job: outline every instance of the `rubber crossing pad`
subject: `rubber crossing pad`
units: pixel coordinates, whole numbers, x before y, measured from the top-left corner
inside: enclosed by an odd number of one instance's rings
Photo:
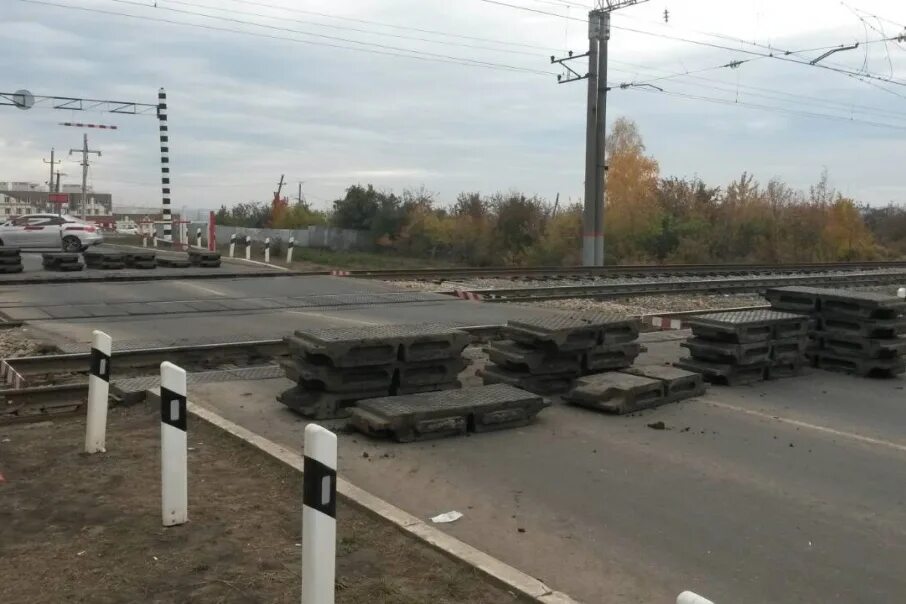
[[[491,362],[506,369],[532,373],[580,373],[582,364],[582,354],[578,352],[566,353],[551,352],[545,349],[536,347],[511,340],[492,341],[488,348],[488,355]]]
[[[906,333],[906,322],[903,318],[889,319],[862,319],[822,312],[819,321],[819,335],[830,334],[836,335],[868,338],[891,339]]]
[[[694,336],[709,340],[724,341],[743,344],[769,340],[805,336],[808,330],[808,318],[797,314],[764,309],[763,310],[729,311],[698,315],[684,320],[691,328]]]
[[[664,404],[668,401],[665,384],[662,380],[621,372],[610,372],[580,378],[577,382],[576,387],[563,398],[573,404],[614,414],[624,414]]]
[[[156,252],[126,252],[124,255],[125,259],[125,263],[128,268],[145,269],[153,269],[157,267],[156,256]]]
[[[587,373],[593,373],[630,367],[641,352],[641,345],[637,342],[620,344],[603,344],[589,350],[583,356],[583,370]]]
[[[870,359],[891,359],[902,355],[906,350],[906,338],[900,337],[888,339],[867,338],[854,336],[827,334],[820,338],[821,347],[831,354],[849,356],[858,356]]]
[[[637,339],[639,331],[639,321],[616,313],[565,313],[553,315],[515,320],[509,320],[504,330],[506,336],[518,342],[531,345],[545,345],[562,352],[585,350],[599,344],[630,342]]]
[[[561,394],[567,392],[572,388],[577,375],[576,373],[549,374],[534,374],[509,370],[493,365],[489,365],[478,372],[485,385],[498,384],[505,384],[535,393],[547,395],[554,394]]]
[[[695,337],[682,342],[679,346],[689,349],[691,356],[695,359],[711,362],[746,365],[756,363],[763,363],[770,360],[772,345],[769,340],[740,344],[731,342],[710,340],[699,337]]]
[[[0,257],[9,257],[11,256],[20,257],[21,249],[17,247],[0,246]]]
[[[732,386],[750,384],[761,381],[765,378],[765,371],[770,363],[765,362],[748,365],[737,365],[709,362],[691,358],[685,358],[674,363],[674,367],[701,374],[707,381],[715,383],[721,383]]]
[[[906,361],[901,357],[889,359],[875,359],[846,355],[837,354],[826,350],[819,350],[816,355],[817,366],[821,369],[830,371],[848,373],[863,377],[892,377],[906,372]]]
[[[161,256],[156,258],[157,266],[169,268],[187,268],[191,266],[191,264],[188,258],[171,256]]]
[[[126,260],[125,253],[119,252],[112,252],[100,250],[85,250],[83,256],[86,267],[90,269],[102,269],[109,270],[126,268]]]
[[[508,385],[498,384],[449,391],[377,398],[359,401],[351,413],[350,425],[368,435],[383,437],[391,436],[399,442],[408,442],[448,436],[456,436],[472,432],[486,432],[529,425],[541,410],[550,404],[541,397]]]
[[[310,390],[297,386],[283,392],[277,396],[277,400],[299,414],[317,420],[348,417],[352,406],[359,400],[385,396],[389,395],[389,390],[378,390],[350,393],[341,393]]]
[[[80,261],[79,254],[75,253],[64,253],[56,252],[54,253],[46,253],[42,254],[42,265],[45,270],[70,271],[82,271],[83,265]]]

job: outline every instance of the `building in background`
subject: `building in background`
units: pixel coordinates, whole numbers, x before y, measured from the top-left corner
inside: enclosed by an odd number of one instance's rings
[[[4,221],[15,216],[34,213],[61,212],[78,216],[82,216],[81,199],[81,187],[77,185],[62,185],[60,195],[65,195],[65,201],[61,204],[52,203],[49,198],[50,194],[45,186],[29,182],[0,181],[0,220]],[[107,221],[112,224],[113,206],[111,193],[99,193],[90,188],[87,192],[85,213],[86,217],[104,226]]]

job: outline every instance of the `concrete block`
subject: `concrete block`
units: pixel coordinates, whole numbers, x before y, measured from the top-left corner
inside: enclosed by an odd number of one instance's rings
[[[674,402],[705,394],[707,387],[701,374],[680,369],[675,367],[664,365],[645,365],[628,368],[620,372],[661,381],[664,385],[666,402]]]
[[[277,396],[277,400],[299,414],[314,419],[332,419],[348,417],[351,409],[359,400],[385,396],[389,395],[389,390],[379,390],[350,393],[333,393],[321,391],[308,390],[297,386],[287,390]]]
[[[695,337],[683,342],[679,346],[689,349],[692,358],[708,362],[713,362],[725,364],[748,365],[755,363],[763,363],[770,360],[771,348],[771,341],[767,340],[742,344],[719,340],[711,340]]]
[[[489,343],[488,351],[489,361],[503,368],[518,371],[539,374],[562,373],[572,373],[579,374],[582,370],[582,354],[578,352],[562,353],[553,352],[543,347],[538,347],[509,340],[502,340]]]
[[[877,359],[890,359],[898,357],[906,353],[906,338],[898,337],[887,339],[868,338],[845,335],[826,335],[821,338],[821,348],[831,354]]]
[[[792,286],[788,287],[771,288],[766,291],[765,296],[774,310],[798,313],[810,314],[816,312],[820,309],[820,295],[826,289],[804,286]]]
[[[44,253],[42,256],[42,265],[45,270],[74,271],[82,271],[83,265],[80,261],[79,253]]]
[[[389,364],[398,360],[413,362],[457,358],[468,343],[468,334],[443,325],[429,324],[381,325],[346,328],[328,328],[297,331],[285,340],[293,353],[302,354],[319,363],[329,362],[338,367],[346,367]]]
[[[770,360],[774,363],[789,363],[802,362],[806,350],[809,344],[808,338],[799,337],[779,340],[773,340],[770,344]]]
[[[19,257],[21,253],[21,249],[17,247],[0,246],[0,257]]]
[[[808,326],[808,317],[801,315],[764,309],[764,310],[728,311],[694,316],[684,321],[691,326],[694,336],[706,339],[742,343],[760,342],[774,338],[785,338],[806,335]]]
[[[576,387],[563,397],[572,404],[616,414],[623,414],[661,405],[667,402],[665,385],[663,381],[626,373],[610,372],[580,378],[576,383]]]
[[[17,265],[21,265],[21,256],[17,254],[13,255],[0,256],[0,267],[4,266]]]
[[[0,265],[0,273],[7,274],[21,273],[24,269],[20,263],[16,265]]]
[[[440,383],[428,384],[409,386],[397,386],[395,389],[395,395],[402,395],[449,390],[453,390],[462,388],[462,383],[458,380],[453,380],[455,381]]]
[[[701,374],[706,381],[732,386],[750,384],[765,380],[765,373],[768,363],[760,363],[748,365],[735,365],[710,362],[689,358],[685,358],[673,364],[675,367]]]
[[[571,373],[567,374],[559,374],[537,375],[526,372],[511,371],[492,364],[487,366],[479,372],[485,385],[498,384],[507,384],[525,390],[539,394],[560,394],[569,391],[573,386],[576,375]]]
[[[588,373],[593,373],[630,367],[641,352],[641,345],[637,342],[619,344],[607,343],[599,345],[586,352],[583,356],[583,372]]]
[[[351,413],[351,425],[362,432],[375,436],[391,436],[402,443],[433,438],[462,435],[469,431],[482,432],[522,426],[531,423],[540,411],[549,404],[540,397],[510,386],[500,384],[450,391],[378,398],[360,401]]]
[[[92,269],[100,269],[109,270],[126,268],[126,258],[124,253],[93,249],[83,251],[83,257],[87,268]]]
[[[192,248],[187,253],[190,262],[194,265],[203,265],[203,263],[215,263],[219,266],[221,259],[221,254],[218,252]]]
[[[466,361],[461,358],[408,363],[402,362],[398,364],[398,385],[406,388],[454,382],[466,366]]]
[[[895,296],[876,292],[861,292],[849,290],[829,290],[821,291],[820,298],[820,309],[822,313],[831,313],[838,316],[860,319],[869,319],[890,320],[900,318],[906,311],[906,301]]]
[[[505,335],[515,341],[532,345],[541,345],[564,352],[586,350],[598,344],[611,343],[624,343],[637,339],[639,331],[639,320],[615,313],[564,313],[553,315],[508,321],[504,331]]]
[[[795,377],[803,374],[806,363],[805,359],[803,358],[797,360],[789,361],[772,362],[766,370],[766,379],[777,379]]]
[[[389,390],[393,382],[394,374],[394,365],[347,368],[337,368],[330,365],[319,365],[300,358],[281,359],[280,364],[289,379],[296,381],[299,385],[308,390],[325,390],[331,392],[344,393],[366,391]]]
[[[187,257],[161,256],[156,258],[157,266],[169,268],[187,268],[191,266],[191,264]]]
[[[818,368],[825,370],[851,374],[863,377],[892,377],[906,372],[906,361],[901,357],[890,359],[870,359],[838,354],[823,350],[816,354]]]
[[[836,336],[848,336],[868,338],[891,339],[906,333],[906,319],[901,318],[891,319],[863,319],[822,311],[819,322],[819,334],[822,338],[829,334]]]

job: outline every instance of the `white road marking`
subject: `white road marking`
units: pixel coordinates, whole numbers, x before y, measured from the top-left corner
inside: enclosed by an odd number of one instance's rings
[[[322,313],[301,311],[286,311],[291,314],[298,314],[308,316],[318,317],[326,319],[353,323],[361,325],[378,325],[382,322],[371,322],[358,319],[351,319]]]
[[[823,426],[778,416],[766,413],[747,409],[728,404],[711,401],[701,401],[713,406],[761,418],[789,424],[795,426],[809,429],[839,437],[854,440],[865,444],[886,447],[902,452],[906,452],[906,445],[900,444],[885,440],[873,438],[854,433],[842,431]]]
[[[186,286],[198,289],[207,293],[213,294],[220,297],[230,297],[228,293],[227,293],[203,286],[193,282],[189,281],[178,281],[174,282],[181,286]]]

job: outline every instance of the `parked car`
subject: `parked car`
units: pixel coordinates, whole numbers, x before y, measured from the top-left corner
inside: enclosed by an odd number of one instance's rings
[[[69,252],[79,252],[91,246],[103,243],[103,236],[95,225],[68,215],[42,214],[30,214],[11,219],[0,225],[0,246],[63,250]]]
[[[135,227],[118,227],[114,230],[117,234],[126,235],[139,235],[139,230]]]

